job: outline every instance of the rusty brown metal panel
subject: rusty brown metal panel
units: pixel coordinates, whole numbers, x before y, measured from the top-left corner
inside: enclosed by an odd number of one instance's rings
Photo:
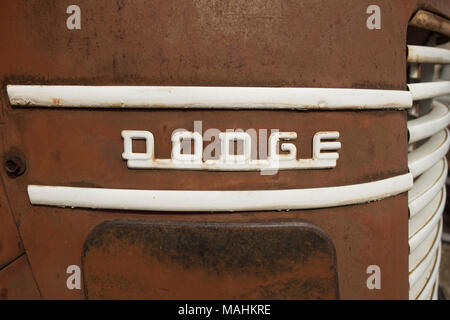
[[[21,232],[39,285],[45,297],[54,298],[71,298],[84,297],[82,292],[66,290],[65,282],[67,265],[78,264],[83,243],[90,229],[102,220],[112,216],[104,211],[94,211],[36,207],[30,205],[26,191],[29,183],[59,185],[155,189],[270,189],[330,186],[359,183],[386,178],[407,172],[405,113],[396,111],[372,112],[252,112],[248,111],[184,112],[135,112],[94,111],[10,110],[8,114],[8,124],[3,133],[6,143],[4,153],[19,148],[27,161],[28,169],[22,176],[12,179],[3,172],[4,178],[11,195],[11,203],[20,222]],[[179,127],[190,129],[194,120],[202,120],[207,127],[231,128],[252,126],[259,128],[267,124],[282,130],[298,130],[300,134],[298,148],[302,156],[310,156],[312,136],[315,129],[332,126],[331,130],[340,130],[343,147],[337,168],[323,171],[280,172],[274,176],[262,176],[258,173],[232,172],[176,172],[160,170],[130,170],[121,158],[122,146],[120,131],[128,126],[140,129],[150,128],[155,134],[158,156],[170,156],[169,136],[172,130]],[[371,259],[365,258],[355,265],[340,258],[350,256],[349,248],[367,242],[366,253],[359,252],[353,259],[361,259],[360,255],[374,254],[368,248],[380,240],[381,235],[371,234],[353,217],[349,217],[351,210],[347,208],[321,210],[315,223],[320,226],[328,220],[335,222],[323,228],[332,238],[344,236],[351,221],[355,236],[337,242],[338,264],[344,264],[340,277],[351,275],[341,286],[341,298],[357,298],[359,294],[370,297],[365,286],[365,267],[373,263]],[[385,213],[393,217],[382,230],[394,227],[397,231],[387,239],[399,244],[397,249],[381,256],[383,247],[377,248],[380,255],[376,261],[387,265],[385,270],[396,270],[395,280],[385,284],[392,292],[387,291],[379,297],[403,297],[397,290],[407,283],[406,274],[399,269],[402,263],[394,265],[387,261],[402,256],[401,252],[407,252],[406,233],[400,226],[407,226],[406,198],[401,198],[393,204],[403,203],[403,210],[396,209],[397,214],[393,215],[389,207],[381,207],[370,214],[372,224]],[[294,216],[274,212],[265,214],[259,213],[244,215],[255,219]],[[298,217],[304,219],[314,219],[315,211],[297,212]],[[210,215],[190,216],[186,220],[208,221]],[[340,222],[329,218],[338,211],[345,219]],[[232,215],[212,215],[221,219],[230,219]],[[134,216],[124,212],[113,217]],[[168,215],[159,218],[168,219],[174,218]],[[355,269],[362,278],[355,277]]]
[[[93,230],[87,239],[83,254],[83,266],[86,295],[90,299],[338,299],[338,288],[335,249],[328,237],[319,229],[311,225],[299,222],[269,223],[202,223],[155,221],[132,221],[118,220],[101,224]]]
[[[4,191],[3,184],[0,179],[0,270],[6,265],[22,254],[24,252],[20,237],[12,214],[10,210],[8,200]]]
[[[3,133],[5,142],[4,153],[16,149],[22,153],[27,162],[28,169],[23,176],[16,179],[4,178],[9,191],[16,191],[14,198],[20,197],[23,205],[27,203],[24,197],[27,184],[81,186],[94,186],[108,188],[124,188],[206,190],[272,189],[337,186],[380,180],[407,173],[407,144],[406,113],[397,111],[331,112],[255,111],[131,111],[124,112],[89,110],[82,111],[62,110],[11,110],[8,114],[8,125]],[[277,175],[265,176],[257,172],[221,172],[154,170],[130,170],[121,156],[123,150],[122,129],[150,130],[155,136],[156,158],[171,158],[171,134],[176,129],[194,130],[194,121],[202,121],[203,129],[214,128],[221,130],[241,128],[245,130],[250,129],[275,129],[298,132],[298,139],[292,142],[297,146],[299,158],[307,159],[312,157],[312,138],[317,131],[339,131],[342,147],[336,168],[328,170],[308,170],[280,171]]]
[[[210,215],[172,215],[34,207],[30,205],[25,188],[30,183],[61,185],[156,189],[215,189],[219,190],[300,188],[352,184],[381,179],[407,172],[406,112],[387,111],[377,112],[283,112],[222,111],[207,112],[193,111],[133,111],[15,110],[9,106],[4,86],[11,83],[30,84],[73,84],[277,86],[406,89],[406,26],[413,13],[425,5],[424,1],[377,1],[383,12],[383,30],[367,32],[365,8],[372,2],[358,0],[276,1],[133,1],[81,0],[77,2],[83,10],[83,26],[81,31],[69,32],[65,25],[67,1],[0,1],[0,74],[3,121],[3,155],[18,147],[27,161],[28,169],[23,176],[12,180],[2,171],[8,194],[38,284],[44,298],[85,298],[84,290],[68,290],[65,284],[67,265],[81,264],[81,251],[90,231],[102,221],[123,217],[148,221],[162,220],[188,222],[309,221],[324,230],[336,246],[340,297],[346,299],[365,298],[406,299],[408,290],[407,196],[403,195],[373,203],[340,208],[289,212],[265,212]],[[264,177],[256,173],[129,171],[121,158],[122,146],[120,129],[154,130],[157,156],[170,156],[169,136],[174,128],[192,129],[193,120],[202,120],[204,128],[275,128],[299,131],[298,148],[301,155],[309,156],[312,134],[324,128],[341,132],[343,148],[335,170],[286,172]],[[379,264],[383,271],[383,290],[367,291],[365,269],[372,264]]]
[[[22,255],[0,271],[0,300],[36,300],[41,299],[41,297],[33,277],[30,266],[27,260],[26,255]]]
[[[417,0],[403,1],[382,0],[376,1],[383,11],[383,29],[370,32],[366,27],[366,9],[372,2],[356,0],[277,1],[247,0],[221,1],[196,0],[182,1],[137,1],[81,0],[76,3],[83,9],[83,25],[81,30],[75,32],[67,31],[65,10],[71,1],[39,0],[0,1],[0,62],[2,78],[14,83],[53,83],[176,85],[285,86],[406,89],[406,76],[404,71],[406,24],[418,6]]]
[[[332,240],[336,248],[340,294],[341,299],[408,299],[408,283],[407,272],[408,266],[407,221],[408,217],[407,206],[407,194],[381,201],[361,205],[329,209],[283,212],[259,212],[243,214],[222,214],[204,215],[138,214],[108,211],[94,212],[88,210],[39,207],[31,209],[33,213],[23,220],[22,232],[27,235],[28,250],[33,266],[33,271],[43,296],[47,298],[57,298],[72,299],[85,297],[83,290],[67,290],[65,269],[72,264],[81,265],[81,253],[86,239],[93,228],[103,221],[122,218],[137,220],[211,223],[220,222],[241,223],[297,221],[308,221],[320,227]],[[375,263],[383,269],[382,290],[369,291],[366,286],[367,275],[366,268]]]

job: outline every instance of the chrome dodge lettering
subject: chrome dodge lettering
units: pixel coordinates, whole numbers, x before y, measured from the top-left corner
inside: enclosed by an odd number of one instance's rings
[[[123,159],[127,160],[127,167],[137,169],[170,169],[224,171],[248,171],[281,170],[316,169],[334,168],[339,155],[336,151],[341,148],[341,142],[334,141],[340,137],[339,132],[318,132],[314,135],[312,145],[312,159],[297,159],[297,149],[294,144],[281,141],[291,141],[297,139],[297,132],[275,132],[270,135],[268,148],[269,152],[267,159],[251,159],[251,136],[244,132],[223,132],[219,134],[221,150],[219,158],[215,160],[203,160],[203,139],[200,133],[185,131],[173,133],[171,138],[172,146],[171,159],[155,159],[154,137],[152,133],[148,131],[124,130],[122,134],[124,145]],[[132,152],[132,140],[146,140],[146,151],[142,153]],[[183,154],[180,147],[184,139],[193,141],[194,149],[191,154]],[[229,153],[230,143],[239,142],[243,144],[243,152],[239,154],[233,154]],[[281,150],[288,153],[284,154],[278,154],[278,145]]]

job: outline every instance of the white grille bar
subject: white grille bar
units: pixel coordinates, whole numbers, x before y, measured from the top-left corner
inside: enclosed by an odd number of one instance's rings
[[[412,107],[411,95],[406,91],[351,89],[305,88],[267,88],[245,87],[173,87],[141,86],[47,86],[25,85],[7,85],[7,91],[11,105],[19,107],[64,107],[87,108],[155,108],[171,109],[176,108],[223,109],[294,109],[298,110],[319,109],[403,109]]]
[[[409,272],[413,271],[417,266],[427,255],[433,246],[433,245],[440,235],[439,233],[440,231],[440,225],[438,224],[429,235],[417,248],[417,249],[411,252],[409,258]]]
[[[445,202],[444,201],[444,205],[440,206],[438,210],[434,215],[423,228],[419,230],[416,234],[409,239],[409,241],[410,253],[417,249],[417,248],[427,237],[434,229],[434,228],[439,222],[442,217],[442,214],[445,206]],[[444,195],[444,199],[446,197],[445,196],[446,192]]]
[[[450,94],[450,81],[439,81],[437,82],[428,82],[420,83],[408,84],[408,87],[411,93],[412,97],[414,101],[429,99]]]
[[[409,203],[410,218],[414,217],[421,210],[438,194],[444,185],[447,179],[448,167],[446,159],[442,159],[431,168],[422,175],[415,181],[414,186],[408,193]]]
[[[414,178],[418,177],[420,175],[431,167],[444,157],[447,153],[449,149],[450,145],[450,140],[449,133],[448,129],[445,129],[432,136],[427,142],[415,150],[408,154],[408,167]]]
[[[440,244],[439,247],[435,263],[433,266],[432,272],[430,276],[429,276],[426,284],[422,291],[417,298],[417,300],[429,300],[432,296],[433,292],[432,291],[435,285],[437,285],[437,282],[439,274],[439,268],[441,260],[441,251],[442,249]]]
[[[424,46],[420,46],[408,45],[408,63],[422,63],[445,64],[450,64],[450,50],[441,48],[430,47]]]
[[[432,110],[426,115],[414,120],[408,121],[409,138],[409,142],[413,143],[429,137],[433,135],[443,129],[447,127],[450,123],[450,115],[449,108],[445,105],[437,101],[433,101]]]
[[[441,242],[439,236],[441,232],[441,229],[440,231],[434,242],[433,246],[425,258],[419,264],[410,274],[409,276],[409,280],[410,288],[414,288],[419,283],[419,279],[423,281],[423,278],[427,276],[426,272],[430,269],[430,265],[433,265],[434,260],[435,262],[435,257]]]
[[[440,211],[441,207],[444,207],[446,202],[445,195],[445,187],[443,187],[437,195],[418,213],[414,216],[409,219],[409,239],[413,236],[426,225],[435,214]]]

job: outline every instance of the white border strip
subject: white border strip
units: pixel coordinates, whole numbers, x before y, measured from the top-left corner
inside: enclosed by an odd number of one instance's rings
[[[350,89],[306,88],[273,88],[251,87],[175,87],[153,86],[63,86],[7,85],[7,91],[11,105],[26,107],[66,107],[89,108],[166,108],[237,109],[295,109],[299,110],[318,109],[403,109],[412,107],[411,94],[407,91]]]
[[[408,57],[407,61],[410,63],[424,63],[445,64],[450,64],[450,50],[442,48],[422,46],[408,45]]]
[[[407,191],[412,187],[413,181],[412,175],[408,174],[368,183],[344,186],[307,189],[234,191],[195,191],[173,190],[144,190],[88,188],[28,185],[28,193],[30,200],[33,205],[103,209],[184,212],[222,212],[243,211],[304,209],[334,207],[368,202],[378,200],[399,194]]]

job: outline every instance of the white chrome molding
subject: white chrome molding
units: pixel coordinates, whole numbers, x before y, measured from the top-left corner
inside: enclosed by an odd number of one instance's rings
[[[410,63],[423,63],[444,64],[450,64],[450,50],[441,48],[422,46],[408,45],[408,56],[407,61]]]
[[[440,81],[436,82],[427,82],[421,83],[407,84],[414,101],[420,100],[429,99],[450,94],[450,81]]]
[[[334,207],[368,202],[382,199],[408,191],[412,186],[413,180],[411,174],[406,174],[386,179],[367,183],[343,186],[306,189],[272,190],[220,191],[153,190],[111,189],[29,185],[28,190],[29,199],[33,205],[46,205],[51,206],[102,209],[186,212],[224,212],[270,210],[289,210]]]
[[[420,211],[440,192],[442,188],[445,184],[447,178],[448,168],[447,161],[445,158],[438,162],[431,168],[424,173],[414,182],[414,186],[408,193],[408,197],[410,218],[414,217]]]
[[[444,157],[447,153],[449,149],[450,145],[450,140],[449,133],[448,129],[445,129],[432,136],[428,141],[408,155],[408,167],[414,178],[419,176],[435,164]]]
[[[412,107],[411,94],[407,91],[352,89],[314,88],[274,88],[252,87],[175,87],[153,86],[93,86],[7,85],[7,91],[11,105],[21,107],[65,107],[88,108],[156,108],[169,109],[178,108],[221,109],[294,109],[299,110],[318,109],[403,109]]]
[[[270,135],[268,145],[269,155],[267,159],[251,159],[252,141],[251,136],[244,132],[222,132],[218,135],[221,146],[221,150],[218,160],[209,160],[203,161],[203,140],[201,134],[187,131],[175,132],[172,136],[172,150],[170,159],[155,159],[154,135],[148,131],[122,130],[122,136],[124,143],[124,151],[121,157],[127,161],[128,168],[137,169],[207,170],[212,171],[257,171],[315,169],[335,168],[339,157],[338,151],[341,147],[341,143],[336,141],[340,136],[339,132],[318,132],[314,135],[312,143],[312,159],[297,159],[297,149],[295,145],[287,142],[297,139],[297,132],[275,132]],[[146,145],[146,153],[133,153],[132,142],[136,139],[144,140]],[[241,141],[243,145],[243,154],[237,155],[229,153],[231,141]],[[183,140],[190,140],[194,142],[194,149],[192,154],[182,154],[181,145]],[[289,153],[285,154],[278,154],[278,148]]]
[[[447,127],[450,123],[450,115],[449,108],[445,105],[437,101],[433,101],[432,110],[426,115],[414,120],[408,121],[409,139],[409,143],[413,143],[429,137],[435,134],[441,130]]]

